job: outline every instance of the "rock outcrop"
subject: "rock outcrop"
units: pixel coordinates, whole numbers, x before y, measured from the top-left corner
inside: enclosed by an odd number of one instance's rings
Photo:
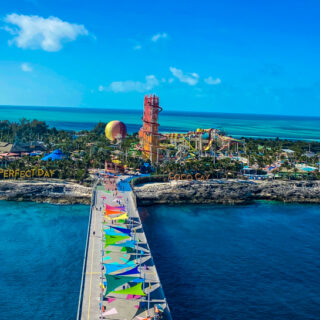
[[[166,204],[169,203],[173,204],[190,203],[209,203],[232,204],[249,203],[255,200],[272,200],[288,202],[320,203],[320,181],[264,181],[258,182],[242,181],[220,180],[209,180],[205,181],[173,181],[165,183],[152,183],[135,186],[134,190],[137,200],[138,205]]]
[[[26,181],[18,181],[2,180],[0,183],[0,200],[23,201],[30,201],[51,203],[60,204],[90,204],[91,202],[92,188],[82,186],[78,184],[67,182],[52,182],[32,181],[28,182]]]

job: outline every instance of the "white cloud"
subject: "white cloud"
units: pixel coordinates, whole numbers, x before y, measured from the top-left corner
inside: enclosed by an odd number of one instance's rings
[[[27,63],[22,63],[21,66],[21,70],[25,72],[32,72],[33,70],[33,68]]]
[[[210,75],[208,78],[204,79],[204,82],[208,84],[209,85],[217,85],[221,83],[221,79],[219,78],[213,79]]]
[[[173,75],[174,76],[180,80],[180,82],[186,83],[192,86],[196,85],[198,83],[199,79],[199,75],[196,73],[192,73],[184,74],[182,70],[172,67],[170,67],[170,70]]]
[[[160,39],[166,39],[168,37],[167,33],[159,33],[154,35],[153,35],[151,39],[151,41],[156,42]]]
[[[126,81],[120,81],[112,82],[109,86],[105,87],[100,85],[98,89],[100,92],[105,91],[112,91],[116,93],[123,92],[133,92],[131,91],[143,92],[151,90],[156,86],[160,84],[158,80],[154,75],[149,75],[145,77],[145,82],[128,80]]]
[[[74,41],[79,35],[88,35],[87,29],[82,25],[74,24],[63,21],[56,17],[45,18],[38,16],[19,15],[14,13],[6,16],[4,20],[5,22],[16,26],[15,28],[7,26],[5,26],[5,30],[16,36],[8,43],[13,44],[20,48],[27,49],[42,49],[51,52],[62,50],[62,42]]]

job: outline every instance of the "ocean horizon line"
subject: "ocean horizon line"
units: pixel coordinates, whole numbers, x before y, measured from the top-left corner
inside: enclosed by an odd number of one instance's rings
[[[163,110],[161,113],[164,115],[180,115],[189,116],[200,115],[232,116],[249,116],[253,118],[266,118],[264,117],[273,118],[281,118],[304,119],[319,119],[320,121],[320,116],[290,115],[285,114],[251,113],[227,112],[211,111],[213,112],[203,111],[193,111]],[[53,110],[51,111],[57,110],[72,111],[76,110],[80,112],[83,111],[93,111],[109,112],[116,111],[121,113],[126,112],[132,114],[142,114],[142,109],[111,108],[99,107],[64,106],[48,106],[16,105],[0,105],[0,109],[12,108],[24,110],[36,109]]]

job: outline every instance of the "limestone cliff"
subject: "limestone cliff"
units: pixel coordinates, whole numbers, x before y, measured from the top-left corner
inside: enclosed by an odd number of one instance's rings
[[[267,181],[257,182],[222,180],[209,180],[207,181],[174,181],[163,183],[153,183],[135,186],[134,190],[137,200],[138,205],[146,205],[172,203],[172,204],[187,203],[218,203],[225,204],[248,203],[255,200],[275,200],[289,202],[293,202],[316,203],[320,202],[320,181]]]
[[[30,201],[63,204],[90,204],[92,189],[78,184],[68,182],[58,181],[51,182],[33,181],[1,180],[0,183],[0,200],[23,201]]]

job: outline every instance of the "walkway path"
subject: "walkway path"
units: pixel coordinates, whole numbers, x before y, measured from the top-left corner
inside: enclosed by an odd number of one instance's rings
[[[131,177],[120,177],[113,183],[110,178],[95,189],[92,210],[89,242],[86,263],[86,270],[82,300],[82,307],[79,319],[121,319],[125,320],[160,319],[172,319],[162,288],[143,229],[130,186],[128,182]],[[108,220],[105,215],[105,206],[124,206],[129,218],[118,224],[119,220]],[[130,234],[130,238],[118,241],[116,244],[105,247],[105,232],[113,233],[118,236],[124,236],[116,228],[125,228]],[[133,281],[126,283],[119,281],[120,285],[107,294],[108,285],[106,281],[106,272],[110,281],[117,281],[131,275]],[[139,286],[145,295],[130,294],[130,290],[136,290]],[[133,248],[123,248],[124,243],[132,244],[134,242]],[[119,273],[130,273],[120,277]],[[126,290],[122,293],[116,293],[121,290]],[[157,313],[157,309],[164,312]]]

